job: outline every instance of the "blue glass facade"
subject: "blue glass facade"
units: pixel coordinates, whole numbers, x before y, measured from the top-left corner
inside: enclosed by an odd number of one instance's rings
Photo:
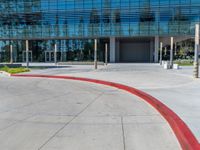
[[[67,51],[70,49],[84,49],[86,43],[93,43],[90,39],[98,38],[103,43],[106,38],[113,37],[143,37],[166,36],[173,36],[194,35],[194,27],[195,23],[200,21],[200,0],[0,0],[0,34],[1,44],[0,42],[1,51],[5,51],[10,43],[13,43],[14,47],[19,51],[26,48],[18,48],[25,45],[18,40],[38,40],[34,47],[41,50],[47,49],[53,44],[46,45],[43,43],[58,43],[60,50]],[[77,40],[83,38],[86,40]],[[48,40],[46,41],[40,41],[42,40]]]
[[[1,0],[0,4],[0,38],[3,39],[19,38],[23,39],[32,38],[66,38],[97,37],[118,36],[122,37],[137,36],[172,35],[177,35],[194,34],[192,28],[195,22],[199,22],[200,14],[200,0],[8,0]]]

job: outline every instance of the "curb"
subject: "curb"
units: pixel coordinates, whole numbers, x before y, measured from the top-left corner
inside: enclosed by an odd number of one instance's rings
[[[2,75],[10,77],[11,75],[11,74],[4,71],[0,71],[0,75]]]
[[[200,150],[200,145],[198,141],[191,131],[181,118],[174,112],[164,104],[157,99],[146,93],[135,88],[121,84],[116,83],[107,81],[93,79],[77,77],[65,76],[59,76],[41,75],[12,75],[10,76],[17,77],[26,77],[43,78],[62,79],[76,80],[81,81],[89,82],[93,83],[100,84],[117,88],[128,92],[141,98],[155,108],[166,120],[171,127],[175,134],[183,150]]]

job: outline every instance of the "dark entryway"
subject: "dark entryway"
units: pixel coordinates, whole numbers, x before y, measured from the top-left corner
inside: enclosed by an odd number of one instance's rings
[[[138,39],[136,40],[121,40],[120,43],[120,62],[136,62],[141,63],[150,62],[150,40],[142,40]]]

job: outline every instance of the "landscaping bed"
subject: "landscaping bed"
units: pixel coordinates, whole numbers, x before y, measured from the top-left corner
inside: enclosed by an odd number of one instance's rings
[[[13,67],[3,66],[5,67],[0,67],[0,71],[4,71],[10,74],[15,74],[20,73],[27,72],[31,71],[27,68],[23,67],[19,67],[11,68]]]
[[[193,60],[177,60],[175,61],[174,62],[174,63],[179,65],[180,66],[193,66]]]

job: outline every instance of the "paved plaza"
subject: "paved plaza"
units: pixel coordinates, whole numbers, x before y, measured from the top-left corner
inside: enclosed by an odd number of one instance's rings
[[[177,150],[181,149],[177,139],[172,130],[166,121],[154,108],[139,98],[126,92],[107,86],[84,82],[59,79],[28,78],[8,77],[0,77],[0,141],[1,147],[5,150],[34,150],[38,149],[51,150],[64,150],[68,149],[73,150],[130,150],[134,149],[139,150]],[[23,74],[36,74],[66,76],[84,77],[109,81],[120,83],[134,87],[146,92],[155,97],[165,104],[181,117],[181,118],[189,127],[200,142],[200,118],[199,114],[200,110],[199,94],[200,84],[200,80],[192,78],[192,67],[184,67],[179,70],[165,70],[157,64],[110,64],[107,66],[99,66],[99,70],[94,70],[92,66],[76,66],[78,65],[53,67],[42,69],[33,68],[31,72]],[[44,66],[53,66],[53,64],[42,64]],[[41,64],[30,64],[37,66]]]
[[[69,66],[66,68],[55,68],[40,70],[34,70],[27,74],[35,74],[58,75],[62,76],[65,75],[79,77],[83,77],[102,80],[115,82],[134,87],[148,93],[153,96],[159,99],[163,103],[173,110],[189,127],[195,135],[198,140],[200,141],[200,105],[200,79],[193,79],[193,66],[188,66],[182,67],[178,70],[166,70],[158,64],[136,64],[110,64],[107,66],[99,66],[99,70],[94,70],[92,66]],[[54,65],[52,64],[45,64],[48,65]]]
[[[101,85],[92,84],[76,81],[48,79],[4,78],[0,78],[0,144],[2,149],[7,150],[34,150],[38,149],[45,150],[64,150],[68,149],[73,150],[129,150],[133,149],[144,150],[148,149],[157,150],[176,150],[181,149],[173,132],[167,123],[156,110],[146,103],[138,98],[132,95],[119,90]]]

